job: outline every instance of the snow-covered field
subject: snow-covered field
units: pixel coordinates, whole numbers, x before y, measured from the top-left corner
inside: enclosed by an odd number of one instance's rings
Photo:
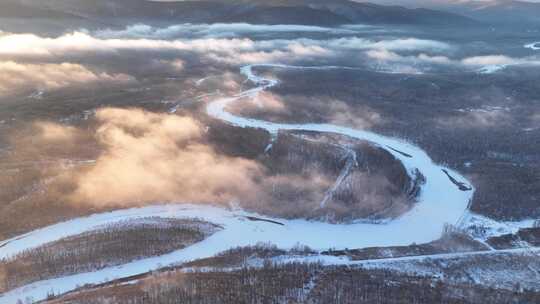
[[[180,250],[165,255],[143,259],[119,266],[106,268],[93,272],[77,274],[33,283],[0,295],[0,303],[14,303],[19,299],[41,300],[51,293],[64,293],[86,284],[100,283],[143,273],[166,266],[211,256],[232,247],[254,245],[260,242],[270,242],[282,248],[291,248],[298,244],[306,245],[316,250],[372,247],[377,246],[396,246],[430,242],[440,237],[446,224],[463,224],[473,218],[467,210],[474,191],[461,191],[454,181],[470,186],[469,182],[457,172],[434,163],[428,155],[420,148],[400,139],[392,138],[365,131],[329,124],[283,124],[235,116],[225,110],[227,106],[243,98],[257,98],[258,93],[280,83],[276,80],[262,78],[255,73],[254,68],[270,68],[315,70],[338,69],[347,67],[306,67],[266,64],[242,67],[241,72],[257,86],[233,96],[218,99],[208,104],[207,109],[208,114],[236,126],[262,128],[274,135],[281,130],[317,131],[344,135],[354,138],[368,141],[383,148],[400,160],[411,175],[417,168],[426,179],[416,204],[409,212],[394,220],[378,223],[332,224],[301,219],[291,220],[272,218],[239,210],[228,210],[216,207],[194,204],[161,205],[115,211],[72,220],[40,229],[0,243],[0,260],[29,249],[69,236],[96,229],[104,225],[132,219],[147,217],[180,218],[198,218],[222,226],[223,229],[201,242]],[[285,224],[281,225],[264,221],[250,221],[246,217],[260,217]],[[454,178],[452,182],[443,169]]]
[[[526,219],[519,221],[512,222],[508,221],[497,221],[481,215],[475,214],[471,212],[467,212],[458,226],[462,229],[469,232],[474,237],[481,240],[486,240],[489,238],[509,234],[516,234],[520,229],[536,227],[538,220],[533,219]],[[476,231],[476,227],[482,228],[482,232]]]

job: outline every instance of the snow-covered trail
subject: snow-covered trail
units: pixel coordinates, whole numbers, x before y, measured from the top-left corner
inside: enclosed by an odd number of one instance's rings
[[[236,116],[226,111],[227,106],[244,98],[256,98],[258,93],[277,85],[279,81],[260,77],[252,70],[257,67],[312,70],[351,69],[347,67],[304,67],[270,64],[244,66],[240,72],[257,86],[231,97],[221,98],[209,103],[207,107],[208,114],[236,126],[262,128],[276,136],[280,130],[313,131],[337,134],[368,141],[383,148],[400,160],[411,175],[418,169],[426,179],[415,206],[407,213],[396,219],[379,223],[332,224],[301,219],[291,220],[273,218],[269,219],[285,224],[283,226],[261,221],[248,221],[246,216],[265,217],[257,214],[240,211],[232,211],[215,207],[192,204],[155,206],[116,211],[73,220],[43,228],[0,243],[0,259],[72,235],[95,229],[102,225],[128,219],[152,216],[185,218],[196,217],[220,225],[223,229],[201,242],[180,250],[165,255],[143,259],[119,266],[106,268],[93,272],[72,275],[60,278],[36,282],[8,292],[0,296],[0,303],[15,303],[17,299],[32,298],[37,301],[46,298],[48,293],[64,293],[82,285],[99,283],[143,273],[171,264],[212,256],[231,247],[253,245],[262,242],[271,242],[282,248],[290,248],[300,243],[317,250],[372,247],[377,246],[404,246],[413,243],[426,243],[439,238],[446,223],[457,224],[467,210],[474,191],[461,191],[442,170],[444,169],[457,181],[469,184],[463,176],[449,169],[435,164],[422,149],[403,140],[380,135],[370,132],[329,124],[292,124],[278,123]]]
[[[320,263],[326,266],[360,266],[364,267],[375,266],[383,266],[386,264],[400,262],[408,262],[430,260],[445,260],[463,258],[475,256],[489,256],[507,254],[520,254],[524,253],[535,254],[540,254],[540,247],[527,247],[523,248],[518,248],[494,250],[474,251],[467,252],[445,253],[425,255],[419,255],[398,257],[380,258],[374,259],[354,260],[354,261],[346,257],[338,256],[319,255],[307,256],[309,257],[302,256],[278,257],[273,259],[273,261],[279,264],[283,264],[299,262],[303,262]]]
[[[344,180],[348,177],[354,167],[358,165],[357,159],[357,155],[355,151],[351,149],[347,149],[346,162],[338,177],[335,182],[326,193],[323,199],[320,203],[320,208],[324,208],[330,199],[332,199],[338,189],[342,184]]]

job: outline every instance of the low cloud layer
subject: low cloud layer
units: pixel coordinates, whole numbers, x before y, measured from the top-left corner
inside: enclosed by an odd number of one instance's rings
[[[536,66],[540,65],[540,59],[534,56],[521,58],[516,58],[503,55],[489,55],[468,57],[461,59],[453,59],[444,55],[431,55],[424,53],[420,53],[416,55],[401,55],[396,52],[383,48],[370,50],[365,52],[366,56],[376,61],[376,64],[371,65],[380,70],[392,72],[400,72],[406,69],[411,73],[420,73],[442,67],[455,69],[456,68],[468,71],[477,71],[483,73],[492,73],[510,66]]]
[[[0,62],[0,96],[5,95],[23,88],[28,88],[42,91],[43,90],[56,89],[73,85],[96,83],[126,83],[135,80],[131,77],[124,74],[110,74],[103,72],[100,73],[91,71],[82,65],[69,63],[53,64],[23,64],[11,61]]]
[[[340,34],[355,34],[362,30],[373,29],[373,26],[342,27],[334,28],[316,26],[296,25],[262,25],[242,23],[216,23],[214,24],[180,24],[161,28],[143,24],[138,24],[129,26],[122,30],[105,29],[96,31],[96,36],[102,38],[139,38],[162,39],[187,38],[231,38],[251,34],[286,33],[317,33]]]
[[[220,33],[229,31],[240,34],[246,31],[263,31],[267,27],[241,24],[218,25],[181,25],[163,29],[140,25],[127,28],[124,32],[105,30],[93,34],[83,31],[70,33],[54,38],[41,37],[31,34],[9,34],[0,36],[0,58],[7,60],[40,60],[44,62],[62,60],[67,62],[95,56],[121,56],[125,52],[152,52],[157,58],[161,54],[168,56],[196,55],[204,61],[234,65],[253,63],[276,62],[292,63],[296,61],[326,60],[333,61],[351,58],[349,65],[366,66],[382,71],[408,73],[420,73],[438,68],[456,68],[472,70],[479,70],[495,66],[522,65],[534,65],[540,63],[536,57],[514,58],[502,55],[489,55],[464,58],[452,58],[457,47],[442,41],[412,38],[397,38],[377,40],[362,38],[354,36],[319,40],[305,38],[288,39],[255,40],[247,38],[218,38],[214,35],[210,35],[206,38],[180,39],[166,40],[173,36],[170,32],[181,31],[194,27],[209,33]],[[278,31],[303,30],[324,31],[329,29],[308,27],[291,28],[284,25],[271,27]]]
[[[245,198],[255,188],[254,179],[262,174],[262,169],[255,162],[245,159],[218,155],[211,147],[200,142],[204,132],[202,125],[190,118],[171,115],[157,114],[134,109],[122,109],[107,108],[97,111],[96,116],[99,126],[96,135],[99,143],[104,147],[104,151],[90,170],[81,174],[77,179],[77,189],[71,196],[72,201],[95,204],[129,204],[170,201],[181,202],[202,202],[206,203],[227,202],[241,196]]]
[[[482,129],[498,127],[507,127],[512,125],[513,121],[513,117],[507,108],[498,108],[478,109],[465,109],[455,115],[443,117],[436,120],[436,124],[441,127],[449,129]]]
[[[205,64],[232,65],[273,62],[312,64],[336,64],[365,67],[383,72],[415,74],[444,70],[475,71],[489,73],[497,71],[509,66],[529,66],[540,65],[540,59],[534,56],[517,58],[501,55],[487,55],[464,58],[454,58],[457,47],[446,42],[426,39],[408,38],[369,39],[353,36],[320,40],[306,38],[259,40],[244,38],[219,38],[219,33],[231,33],[263,32],[269,28],[275,31],[309,31],[322,32],[332,30],[345,30],[345,28],[332,29],[328,28],[280,25],[274,26],[235,24],[218,24],[214,25],[181,25],[165,28],[158,28],[141,25],[129,27],[122,32],[107,30],[94,33],[79,31],[52,38],[42,37],[31,34],[0,34],[0,61],[0,95],[25,87],[41,91],[88,83],[115,83],[133,80],[128,73],[163,73],[176,74],[186,69],[186,62],[200,62]],[[140,57],[139,70],[135,67],[115,72],[97,72],[78,63],[88,61],[95,65],[103,64],[102,68],[109,69],[103,62],[108,62],[115,58],[124,63]],[[192,30],[200,31],[202,38],[166,40],[178,33]]]
[[[103,108],[96,111],[95,117],[84,128],[47,121],[34,122],[26,131],[17,134],[12,144],[13,150],[21,161],[47,164],[35,178],[48,180],[39,196],[46,196],[48,200],[78,208],[91,208],[95,209],[136,206],[157,203],[198,203],[237,207],[269,215],[285,217],[308,217],[325,218],[327,214],[348,220],[352,215],[371,214],[372,210],[389,202],[384,190],[392,187],[386,179],[381,176],[370,178],[366,172],[363,178],[346,181],[347,187],[341,190],[344,200],[329,200],[326,208],[320,209],[320,203],[334,184],[344,165],[344,150],[338,147],[285,134],[280,135],[270,152],[257,151],[266,156],[262,158],[248,159],[216,151],[206,135],[207,128],[191,117],[155,113],[137,109]],[[278,110],[284,105],[276,98],[267,95],[261,102]],[[349,198],[354,198],[354,205],[349,205]],[[357,183],[370,188],[367,191]],[[349,189],[354,184],[354,192]],[[355,210],[352,214],[349,207]]]
[[[229,65],[240,65],[252,63],[279,62],[294,64],[299,61],[316,63],[325,62],[338,62],[345,58],[351,58],[346,64],[356,66],[371,66],[374,58],[379,65],[382,61],[392,63],[394,71],[409,73],[418,72],[411,67],[411,59],[398,54],[398,52],[421,52],[419,60],[434,62],[442,61],[441,55],[426,55],[451,52],[454,47],[444,42],[412,38],[380,40],[378,41],[355,37],[336,38],[324,40],[317,40],[304,38],[293,39],[254,40],[247,38],[207,38],[164,40],[163,29],[136,26],[126,29],[132,32],[145,32],[149,38],[114,38],[116,34],[109,32],[102,32],[95,36],[85,31],[75,32],[52,38],[38,36],[31,34],[5,34],[0,37],[0,96],[20,90],[46,91],[76,85],[92,83],[124,83],[135,80],[126,74],[151,73],[168,73],[175,76],[186,69],[186,62],[201,62],[206,64]],[[201,26],[201,30],[216,31],[235,30],[264,31],[265,26],[232,25]],[[326,31],[326,28],[300,27],[295,30]],[[129,67],[128,62],[140,58],[139,67]],[[272,26],[276,31],[287,31],[291,29],[287,26]],[[120,70],[114,70],[116,61]],[[177,30],[180,28],[171,28],[166,31]],[[88,67],[99,67],[99,71]]]
[[[220,39],[214,38],[166,40],[158,39],[117,39],[110,37],[96,37],[84,32],[76,32],[53,38],[45,38],[30,34],[13,34],[0,37],[0,57],[8,58],[53,60],[59,58],[80,58],[86,55],[116,55],[124,51],[171,52],[194,53],[204,58],[232,64],[240,64],[260,62],[289,61],[325,57],[338,57],[345,52],[351,52],[374,49],[382,49],[390,51],[409,51],[440,52],[450,51],[452,47],[444,42],[411,38],[376,41],[355,37],[339,38],[326,40],[296,39],[253,40],[246,38]],[[101,36],[108,36],[102,32]]]
[[[356,105],[353,107],[348,105],[343,101],[338,99],[332,98],[292,95],[284,95],[283,98],[279,95],[268,92],[263,92],[257,95],[257,97],[246,99],[228,106],[227,110],[241,116],[258,118],[263,120],[294,123],[306,123],[315,121],[320,122],[324,122],[367,130],[385,123],[384,118],[377,112],[365,105]]]

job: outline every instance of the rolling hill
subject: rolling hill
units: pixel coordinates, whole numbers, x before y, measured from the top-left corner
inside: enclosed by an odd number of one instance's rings
[[[184,23],[245,22],[259,24],[294,24],[317,25],[333,25],[357,23],[370,24],[399,24],[445,26],[449,25],[468,26],[476,23],[472,19],[455,14],[427,9],[410,9],[398,6],[386,6],[367,3],[361,3],[345,0],[332,1],[312,0],[294,0],[290,1],[276,0],[265,1],[259,0],[228,0],[175,1],[119,0],[97,0],[93,1],[79,0],[52,0],[48,1],[24,0],[8,0],[0,5],[0,11],[4,11],[4,6],[14,5],[25,6],[27,10],[17,11],[11,10],[10,17],[23,17],[31,10],[40,10],[56,18],[55,14],[64,14],[70,16],[110,23],[124,23],[129,20],[146,21],[150,20],[167,23]]]

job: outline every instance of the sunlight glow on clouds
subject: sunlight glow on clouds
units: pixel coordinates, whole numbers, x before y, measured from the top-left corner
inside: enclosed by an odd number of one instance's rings
[[[324,40],[301,39],[283,40],[284,39],[257,41],[245,38],[241,39],[216,39],[212,38],[204,39],[182,40],[126,39],[101,39],[82,32],[76,32],[55,38],[45,38],[30,34],[16,34],[0,37],[0,56],[10,56],[19,58],[30,57],[50,58],[56,56],[69,56],[74,54],[99,52],[114,53],[124,50],[171,51],[197,52],[203,55],[208,54],[212,57],[221,58],[228,55],[232,57],[241,53],[252,53],[256,55],[264,52],[267,56],[259,56],[266,60],[271,58],[273,53],[277,57],[282,57],[286,53],[293,56],[311,56],[319,54],[328,55],[332,52],[371,49],[384,49],[396,51],[402,50],[406,51],[421,50],[447,50],[451,47],[446,43],[430,40],[412,39],[400,39],[380,41],[373,41],[355,37]]]
[[[229,157],[218,154],[209,146],[200,142],[205,130],[200,124],[192,118],[173,115],[159,114],[133,109],[104,108],[97,111],[96,116],[99,125],[96,134],[99,143],[105,147],[105,151],[90,170],[81,174],[77,179],[77,189],[70,198],[77,202],[96,204],[131,204],[143,202],[169,201],[212,202],[227,202],[239,195],[247,195],[255,186],[253,178],[262,174],[261,169],[255,162],[241,158]]]
[[[24,88],[30,86],[40,90],[55,89],[72,85],[88,83],[125,83],[134,81],[133,77],[123,74],[96,73],[79,64],[64,63],[58,64],[23,64],[11,61],[0,62],[0,95],[8,94],[11,91]]]
[[[68,62],[76,62],[97,56],[124,56],[125,52],[151,52],[153,62],[147,65],[168,65],[172,71],[181,72],[186,66],[181,57],[189,54],[198,56],[204,62],[232,65],[272,62],[293,63],[300,60],[310,61],[350,59],[347,65],[366,66],[383,72],[404,73],[422,73],[438,67],[448,67],[488,72],[493,72],[512,65],[539,65],[540,60],[535,57],[516,58],[500,55],[477,56],[468,58],[451,58],[457,47],[441,41],[412,38],[398,38],[382,40],[373,40],[354,36],[319,40],[305,38],[293,39],[254,40],[246,38],[209,38],[162,40],[161,36],[168,36],[160,31],[177,30],[169,28],[163,29],[144,26],[135,26],[125,31],[147,33],[142,35],[158,39],[142,38],[119,39],[114,37],[125,35],[109,31],[101,31],[98,38],[85,31],[75,32],[52,38],[42,37],[32,34],[8,34],[0,35],[0,61],[0,89],[0,93],[30,85],[40,90],[55,89],[75,84],[95,82],[127,82],[134,79],[127,75],[92,71],[81,65]],[[226,30],[264,31],[265,26],[256,26],[241,24],[229,25],[201,26],[209,31],[222,32]],[[298,30],[322,31],[326,28],[299,27]],[[276,30],[283,31],[287,30],[288,26],[273,26]],[[160,55],[167,55],[168,59],[160,59]],[[170,59],[173,55],[177,59]]]

